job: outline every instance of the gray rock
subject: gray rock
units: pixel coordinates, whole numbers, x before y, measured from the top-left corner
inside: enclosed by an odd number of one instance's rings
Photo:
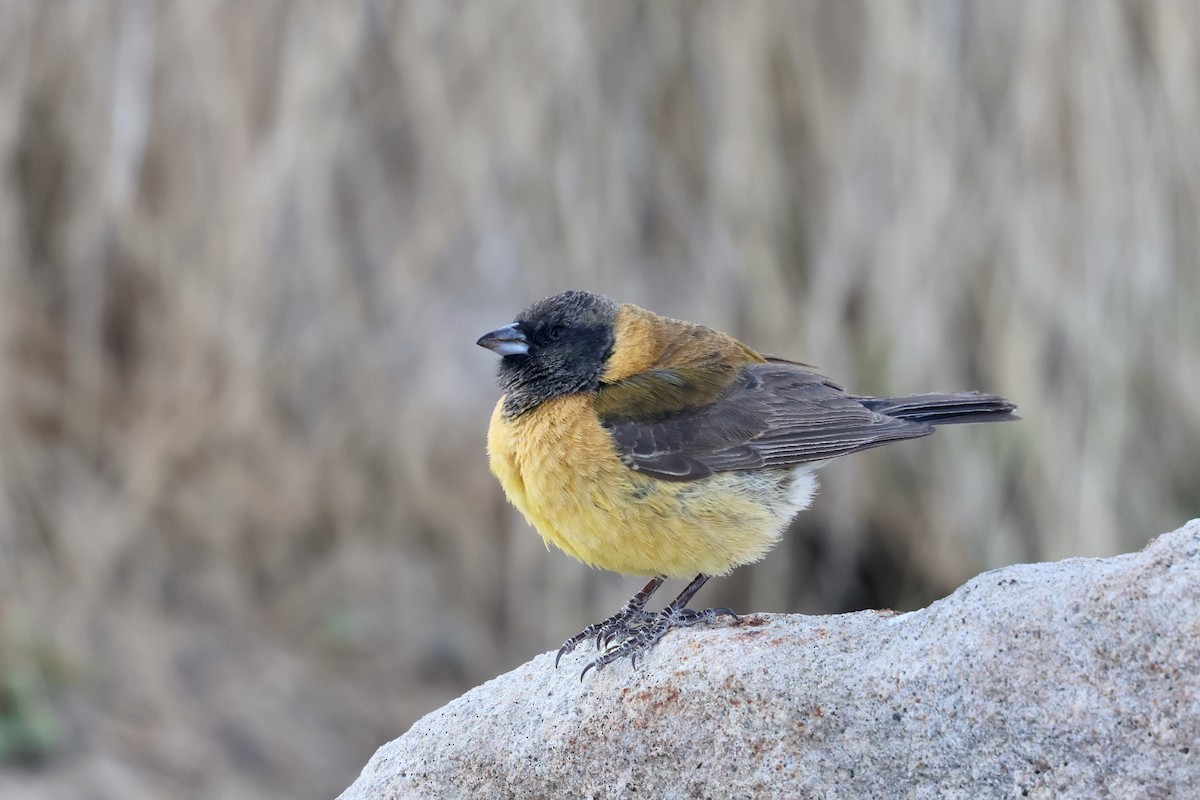
[[[939,602],[913,613],[869,612],[823,617],[756,615],[737,623],[670,634],[633,670],[626,660],[578,680],[590,653],[575,652],[556,670],[550,652],[473,690],[420,720],[402,737],[380,748],[342,798],[677,797],[1196,797],[1200,789],[1200,519],[1131,555],[1014,566],[982,574]]]

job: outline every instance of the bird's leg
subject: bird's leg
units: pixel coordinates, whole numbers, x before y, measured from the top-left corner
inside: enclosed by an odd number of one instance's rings
[[[643,588],[629,600],[621,610],[604,621],[590,625],[564,642],[557,653],[555,667],[562,656],[573,651],[580,642],[595,636],[598,648],[603,643],[623,634],[630,635],[633,629],[657,615],[644,611],[645,605],[651,596],[665,580],[665,576],[658,576],[649,581]]]
[[[728,615],[737,619],[737,615],[729,608],[710,608],[699,612],[686,608],[687,604],[710,577],[701,573],[670,604],[657,614],[647,615],[653,618],[631,632],[624,641],[608,650],[586,667],[581,675],[581,679],[593,668],[598,670],[612,662],[626,656],[631,656],[631,665],[636,666],[636,658],[653,646],[671,629],[711,622],[720,616]]]

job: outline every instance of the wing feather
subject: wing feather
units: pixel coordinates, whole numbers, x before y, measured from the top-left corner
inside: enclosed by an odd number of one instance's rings
[[[620,458],[631,468],[667,480],[692,481],[718,472],[789,466],[822,461],[899,440],[929,435],[934,430],[928,423],[891,417],[876,412],[822,376],[791,363],[777,361],[745,365],[735,374],[708,375],[701,370],[660,370],[635,376],[635,385],[616,388],[596,403],[602,424],[609,429]],[[670,410],[650,412],[646,397],[671,397]],[[723,384],[723,391],[715,394],[714,387]]]

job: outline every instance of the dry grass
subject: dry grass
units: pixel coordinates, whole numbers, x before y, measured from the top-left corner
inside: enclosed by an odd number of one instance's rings
[[[0,771],[0,794],[124,796],[328,797],[349,781],[375,746],[462,689],[526,659],[623,600],[633,585],[551,556],[503,503],[481,453],[495,364],[471,342],[534,298],[575,285],[725,328],[766,351],[807,359],[857,391],[887,393],[977,386],[1021,402],[1023,424],[958,430],[827,468],[823,494],[775,557],[726,581],[706,598],[746,608],[824,610],[924,603],[981,569],[1007,562],[1126,551],[1198,513],[1200,461],[1200,7],[1193,3],[439,3],[128,2],[0,4],[0,614],[0,756],[37,762]],[[33,736],[6,753],[5,725]]]

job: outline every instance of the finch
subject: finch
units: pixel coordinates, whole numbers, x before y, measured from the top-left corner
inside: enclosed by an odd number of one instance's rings
[[[1013,420],[1016,406],[1002,397],[972,392],[878,398],[852,395],[833,382],[795,362],[764,356],[725,333],[697,324],[672,319],[586,291],[568,291],[530,304],[512,323],[482,336],[477,343],[501,356],[498,378],[503,394],[493,411],[488,433],[489,465],[510,501],[546,541],[589,566],[652,579],[619,612],[564,641],[555,663],[589,637],[603,649],[582,674],[627,656],[634,662],[672,629],[706,623],[734,612],[724,608],[693,611],[686,604],[709,578],[762,558],[778,541],[793,516],[809,505],[817,485],[814,471],[832,459],[892,442],[930,435],[936,425]],[[666,578],[693,579],[661,612],[646,611],[645,604]]]

